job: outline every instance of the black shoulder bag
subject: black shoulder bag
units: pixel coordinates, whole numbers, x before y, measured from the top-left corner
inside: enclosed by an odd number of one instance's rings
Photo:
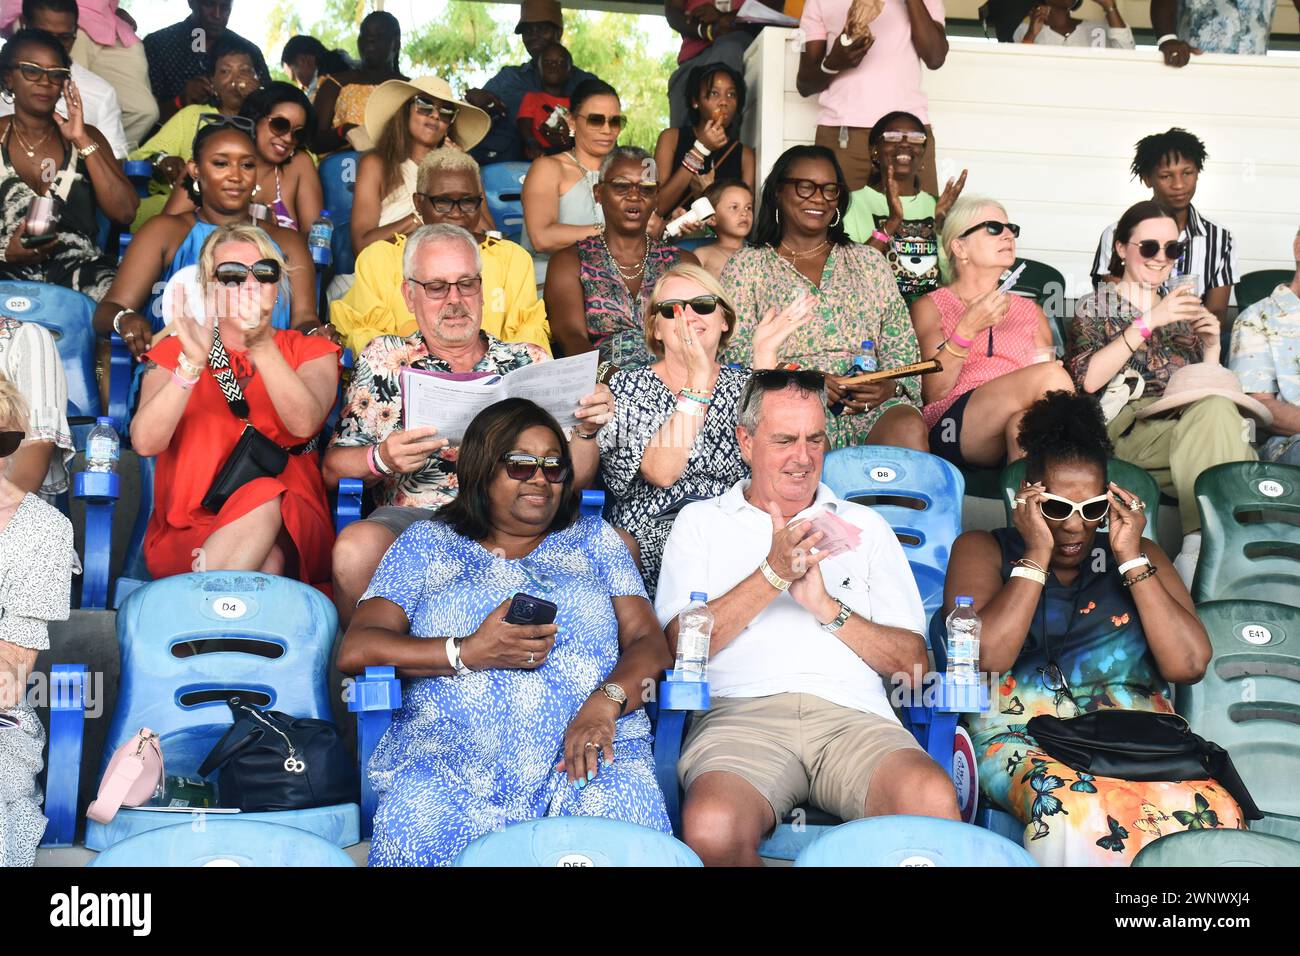
[[[209,359],[209,365],[232,413],[244,422],[244,429],[201,503],[205,509],[217,514],[232,495],[247,483],[261,477],[278,477],[285,469],[290,455],[305,454],[315,449],[317,443],[315,438],[305,443],[286,449],[267,437],[248,421],[249,407],[232,369],[231,363],[218,332],[215,328]]]

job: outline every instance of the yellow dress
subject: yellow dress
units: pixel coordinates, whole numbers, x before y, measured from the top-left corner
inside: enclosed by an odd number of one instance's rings
[[[345,296],[331,303],[331,323],[356,356],[375,338],[381,335],[409,336],[416,330],[416,320],[406,307],[402,295],[402,262],[406,237],[399,235],[394,240],[371,243],[356,259],[354,283]],[[490,236],[481,243],[482,267],[483,330],[505,342],[531,342],[551,354],[549,325],[543,302],[537,298],[532,259],[519,244]]]

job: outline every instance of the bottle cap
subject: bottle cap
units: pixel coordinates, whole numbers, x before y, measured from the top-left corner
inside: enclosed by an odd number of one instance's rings
[[[108,416],[99,416],[96,420],[97,424],[101,424],[109,426],[113,426],[113,421],[112,417]]]
[[[326,219],[332,220],[332,216],[331,212],[327,209],[322,209],[320,216]]]
[[[957,596],[954,604],[958,607],[968,607],[973,606],[973,597],[964,595],[962,596]]]
[[[693,601],[697,600],[702,602],[707,603],[708,598],[707,594],[703,592],[694,591],[690,593],[690,599]]]
[[[861,342],[861,348],[865,350],[866,349],[874,349],[874,340],[865,340]]]

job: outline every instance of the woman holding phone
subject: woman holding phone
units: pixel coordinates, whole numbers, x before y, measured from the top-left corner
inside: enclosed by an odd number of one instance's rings
[[[1001,204],[982,197],[963,197],[954,203],[945,220],[941,241],[952,271],[951,283],[914,301],[910,310],[923,357],[939,359],[942,371],[922,377],[923,413],[929,432],[930,451],[960,467],[971,466],[992,467],[1023,457],[1016,433],[1026,409],[1051,389],[1073,390],[1073,382],[1056,359],[1050,326],[1041,308],[1031,300],[1002,291],[1002,275],[1014,265],[1019,226],[1010,222]]]
[[[71,78],[71,59],[56,38],[44,31],[21,30],[0,49],[0,94],[14,103],[14,113],[0,123],[0,278],[48,283],[71,288],[99,301],[112,283],[117,264],[97,246],[96,210],[118,225],[129,224],[139,201],[101,131],[84,123],[81,96]],[[56,112],[55,106],[61,95],[65,97],[67,117]]]
[[[580,517],[567,440],[557,422],[536,404],[516,397],[493,404],[473,418],[458,448],[459,495],[427,520],[413,522],[386,553],[344,636],[336,664],[343,673],[360,674],[368,665],[392,665],[405,680],[402,706],[375,751],[368,770],[379,797],[368,864],[374,866],[447,866],[472,840],[494,829],[543,816],[606,816],[669,832],[668,817],[654,774],[650,727],[641,690],[671,664],[671,656],[631,555],[616,531],[597,517]],[[548,600],[559,609],[554,624],[513,624],[504,620],[516,593]]]

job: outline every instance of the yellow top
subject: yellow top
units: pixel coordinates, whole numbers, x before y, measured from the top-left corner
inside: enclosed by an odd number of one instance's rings
[[[416,320],[406,307],[402,295],[402,262],[406,237],[399,235],[392,241],[374,242],[365,248],[355,262],[355,282],[344,297],[331,303],[331,323],[355,356],[379,335],[409,336],[416,330]],[[481,243],[483,319],[482,329],[505,342],[531,342],[551,354],[549,326],[543,302],[537,298],[532,258],[519,244],[490,236]]]

